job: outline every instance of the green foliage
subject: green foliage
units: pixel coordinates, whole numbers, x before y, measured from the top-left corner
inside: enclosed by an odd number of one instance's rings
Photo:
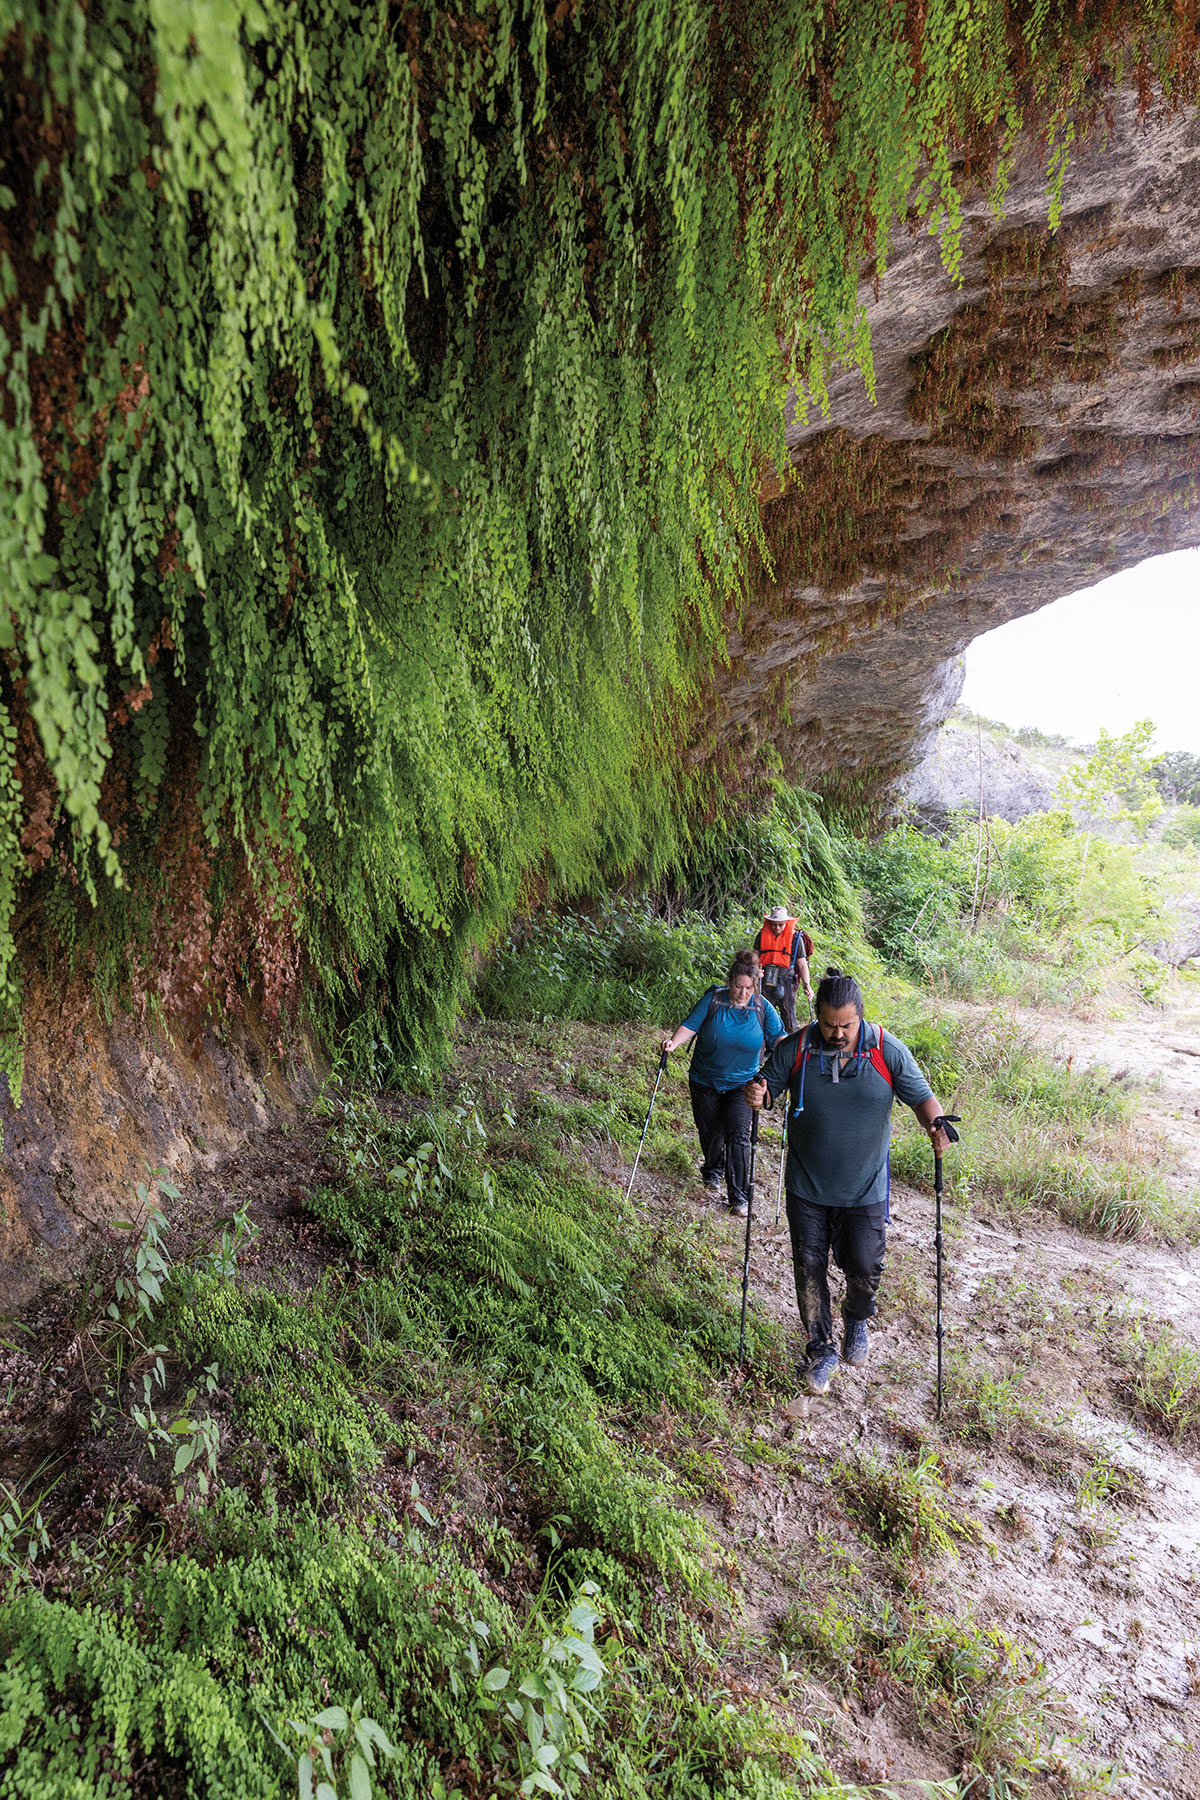
[[[825,1596],[798,1600],[781,1622],[780,1638],[790,1651],[798,1652],[847,1694],[877,1693],[881,1670],[903,1686],[924,1729],[942,1741],[962,1776],[945,1791],[1015,1800],[1041,1791],[1039,1777],[1064,1775],[1066,1767],[1054,1748],[1065,1721],[1063,1708],[1048,1688],[1043,1669],[1000,1630],[970,1617],[952,1617],[927,1605],[868,1598],[869,1584],[861,1569],[838,1570]]]
[[[0,554],[7,575],[0,730],[0,1004],[16,1013],[12,922],[24,886],[50,955],[180,1017],[192,1033],[255,986],[269,1016],[306,996],[319,1023],[380,1014],[407,1057],[437,1054],[477,949],[504,925],[531,870],[558,896],[578,896],[634,869],[656,880],[685,846],[687,822],[723,806],[722,779],[744,774],[717,709],[698,702],[738,614],[764,466],[786,467],[786,390],[821,404],[831,361],[871,362],[858,285],[865,260],[880,272],[897,218],[928,223],[953,274],[961,261],[960,157],[996,158],[998,199],[1026,104],[1044,121],[1052,184],[1061,184],[1073,107],[1099,68],[1186,85],[1191,54],[1166,0],[1111,10],[1038,5],[1026,17],[998,0],[913,14],[861,0],[835,17],[815,0],[729,9],[707,0],[554,9],[482,0],[470,15],[423,0],[398,20],[353,1],[203,9],[126,0],[0,7],[5,76]],[[7,1028],[2,1066],[17,1079],[20,1038]]]
[[[337,1786],[342,1772],[349,1769],[349,1800],[370,1800],[372,1790],[371,1773],[377,1756],[390,1761],[398,1754],[378,1724],[363,1714],[361,1697],[348,1709],[338,1705],[328,1706],[304,1720],[288,1720],[288,1725],[300,1742],[297,1769],[300,1800],[338,1800]],[[342,1734],[343,1742],[339,1745],[334,1734]]]
[[[352,1485],[375,1467],[396,1432],[378,1400],[360,1394],[355,1376],[370,1353],[317,1294],[311,1304],[262,1289],[246,1291],[213,1278],[198,1282],[192,1297],[177,1308],[169,1327],[188,1355],[198,1361],[217,1361],[226,1379],[238,1383],[240,1419],[256,1460],[265,1460],[285,1478],[322,1495],[330,1484]]]
[[[885,955],[912,976],[970,998],[1017,997],[1031,1004],[1073,1005],[1120,981],[1151,1003],[1160,997],[1166,981],[1166,966],[1142,947],[1162,933],[1163,886],[1141,872],[1129,847],[1097,840],[1075,831],[1065,812],[1032,814],[1014,823],[991,818],[981,834],[977,820],[965,817],[943,844],[904,820],[872,842],[845,840],[842,846],[849,874],[865,891],[869,937]]]
[[[1178,849],[1200,849],[1200,805],[1189,805],[1181,807],[1163,834],[1164,842]]]
[[[912,1460],[901,1455],[890,1460],[868,1452],[840,1465],[837,1472],[846,1509],[881,1547],[893,1555],[900,1564],[915,1563],[951,1552],[956,1540],[974,1535],[977,1528],[960,1520],[947,1504],[948,1497],[936,1455],[926,1448]]]
[[[1132,823],[1143,838],[1150,824],[1162,812],[1162,800],[1154,785],[1151,745],[1155,730],[1152,720],[1140,720],[1128,733],[1115,737],[1102,728],[1093,754],[1085,761],[1072,763],[1059,782],[1056,797],[1080,819],[1085,833],[1083,863],[1086,867],[1088,843],[1096,821],[1105,817]]]
[[[808,794],[780,783],[766,812],[739,819],[721,817],[696,837],[675,880],[655,897],[614,901],[588,912],[543,913],[521,922],[499,949],[477,985],[478,1001],[495,1018],[573,1018],[605,1023],[631,1020],[667,1024],[683,1018],[707,986],[722,983],[735,953],[750,946],[767,910],[776,903],[787,903],[816,940],[813,979],[828,961],[852,969],[868,984],[882,972],[865,940],[861,905],[842,865],[848,844],[830,834]]]
[[[742,818],[723,811],[694,836],[674,885],[677,903],[719,921],[740,915],[753,920],[755,931],[768,909],[784,903],[814,935],[832,930],[862,930],[861,906],[843,868],[842,847],[830,832],[810,793],[777,781],[767,808]]]
[[[159,1195],[168,1202],[179,1198],[179,1189],[167,1180],[162,1169],[151,1172],[150,1181],[137,1183],[136,1197],[144,1222],[131,1255],[114,1276],[113,1297],[107,1306],[107,1316],[118,1325],[131,1330],[152,1317],[162,1300],[164,1283],[169,1279],[169,1262],[163,1243],[167,1228],[166,1216],[154,1200]],[[134,1230],[133,1222],[114,1221],[115,1228]]]
[[[1153,1143],[1137,1124],[1134,1109],[1136,1094],[1127,1077],[1079,1064],[1067,1042],[1053,1059],[1035,1047],[1016,1022],[999,1010],[974,1021],[949,1018],[929,1002],[899,999],[888,1014],[895,1030],[914,1050],[944,1105],[964,1116],[963,1138],[946,1163],[948,1205],[955,1206],[986,1196],[989,1203],[1017,1213],[1031,1206],[1048,1209],[1091,1234],[1118,1239],[1147,1236],[1170,1241],[1192,1241],[1200,1231],[1200,1202],[1174,1192],[1164,1178]],[[899,1118],[892,1148],[892,1175],[921,1187],[930,1186],[931,1162],[927,1137],[906,1118]]]
[[[959,916],[969,895],[968,874],[960,856],[910,822],[902,821],[874,841],[858,837],[844,836],[840,846],[849,878],[865,890],[868,936],[887,958],[912,967],[919,955],[915,933],[923,923],[927,938],[941,921]]]
[[[750,945],[756,926],[737,919],[717,925],[695,912],[669,924],[646,901],[617,901],[590,913],[542,913],[518,927],[500,948],[478,984],[477,999],[486,1012],[497,1018],[573,1018],[602,1023],[630,1020],[661,1023],[683,1017],[706,987],[722,982],[736,951]]]
[[[0,1550],[13,1579],[0,1619],[0,1796],[117,1800],[129,1783],[186,1800],[279,1800],[305,1792],[451,1799],[469,1792],[775,1800],[812,1792],[849,1800],[808,1738],[787,1739],[765,1713],[727,1707],[722,1667],[688,1610],[710,1631],[732,1601],[725,1562],[670,1465],[643,1433],[673,1406],[682,1437],[725,1418],[718,1390],[737,1349],[738,1297],[710,1232],[672,1227],[625,1206],[614,1186],[571,1170],[533,1115],[488,1117],[469,1091],[439,1112],[398,1117],[331,1083],[327,1156],[338,1168],[302,1229],[303,1261],[248,1273],[226,1265],[223,1250],[176,1259],[153,1316],[168,1365],[220,1355],[220,1477],[185,1515],[83,1510],[85,1544],[56,1542],[47,1578],[42,1553],[56,1524],[48,1504],[22,1492]],[[105,1413],[69,1480],[148,1447]],[[443,1491],[463,1433],[488,1495],[468,1519]],[[751,1318],[755,1376],[767,1393],[791,1380],[780,1333]],[[492,1255],[507,1259],[507,1278],[495,1280]]]
[[[277,1746],[288,1716],[312,1717],[323,1683],[334,1693],[361,1692],[398,1746],[403,1722],[408,1728],[384,1784],[384,1792],[428,1791],[431,1745],[481,1754],[489,1738],[487,1708],[455,1704],[447,1679],[475,1617],[503,1644],[514,1637],[512,1617],[474,1572],[411,1532],[403,1546],[293,1510],[284,1531],[270,1508],[255,1510],[243,1492],[233,1492],[209,1514],[203,1549],[138,1573],[139,1631],[100,1608],[75,1610],[31,1591],[11,1599],[0,1616],[5,1725],[0,1740],[0,1795],[119,1794],[131,1762],[161,1787],[169,1778],[188,1797],[278,1795],[287,1755],[295,1792],[296,1749],[284,1754]]]
[[[1157,757],[1149,767],[1148,773],[1162,797],[1168,804],[1200,808],[1200,756],[1182,751],[1172,751]]]

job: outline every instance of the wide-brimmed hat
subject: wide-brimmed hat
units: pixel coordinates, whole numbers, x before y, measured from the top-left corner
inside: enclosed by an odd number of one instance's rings
[[[764,916],[770,922],[778,924],[788,922],[790,915],[786,908],[781,905],[777,905]]]

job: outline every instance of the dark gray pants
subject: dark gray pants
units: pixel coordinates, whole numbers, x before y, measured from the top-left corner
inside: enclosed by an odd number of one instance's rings
[[[791,1238],[798,1307],[808,1338],[809,1357],[834,1349],[828,1266],[830,1252],[845,1278],[846,1288],[842,1311],[845,1322],[865,1321],[875,1315],[877,1293],[882,1275],[886,1243],[886,1204],[851,1208],[816,1206],[790,1191],[787,1196],[787,1214]]]
[[[774,1005],[781,1016],[787,1034],[794,1033],[798,1028],[796,1011],[797,977],[789,972],[781,972],[782,978],[778,986],[769,985],[765,971],[762,983],[762,994]]]
[[[752,1112],[741,1085],[725,1091],[690,1082],[689,1086],[693,1115],[703,1154],[702,1175],[724,1173],[727,1197],[732,1202],[749,1199],[750,1140]]]

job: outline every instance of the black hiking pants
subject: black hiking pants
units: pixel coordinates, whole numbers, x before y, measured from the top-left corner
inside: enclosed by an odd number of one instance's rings
[[[869,1320],[876,1313],[876,1296],[882,1276],[886,1243],[886,1204],[849,1208],[817,1206],[788,1191],[787,1216],[791,1238],[798,1308],[807,1333],[809,1359],[834,1349],[831,1300],[828,1279],[829,1252],[846,1279],[842,1313],[846,1323]]]
[[[724,1091],[691,1082],[689,1086],[693,1115],[703,1155],[702,1176],[724,1173],[727,1197],[730,1202],[749,1199],[750,1141],[752,1114],[743,1085]]]

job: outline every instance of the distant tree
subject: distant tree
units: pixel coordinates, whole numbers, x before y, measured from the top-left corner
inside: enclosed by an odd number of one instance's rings
[[[1130,822],[1143,838],[1152,820],[1163,810],[1163,801],[1153,782],[1151,772],[1151,745],[1156,729],[1152,721],[1145,718],[1123,736],[1113,736],[1102,729],[1090,758],[1072,765],[1062,777],[1056,789],[1056,799],[1075,814],[1085,832],[1080,874],[1086,867],[1092,833],[1097,820],[1105,818]]]
[[[1173,847],[1184,849],[1188,848],[1200,850],[1200,807],[1190,806],[1182,806],[1172,823],[1163,834],[1163,842]]]
[[[1200,756],[1181,751],[1163,753],[1152,765],[1149,772],[1163,798],[1168,804],[1200,806]]]
[[[1059,749],[1067,749],[1071,747],[1068,739],[1061,733],[1048,734],[1035,727],[1029,726],[1022,726],[1015,732],[1016,740],[1025,746],[1044,746]]]

